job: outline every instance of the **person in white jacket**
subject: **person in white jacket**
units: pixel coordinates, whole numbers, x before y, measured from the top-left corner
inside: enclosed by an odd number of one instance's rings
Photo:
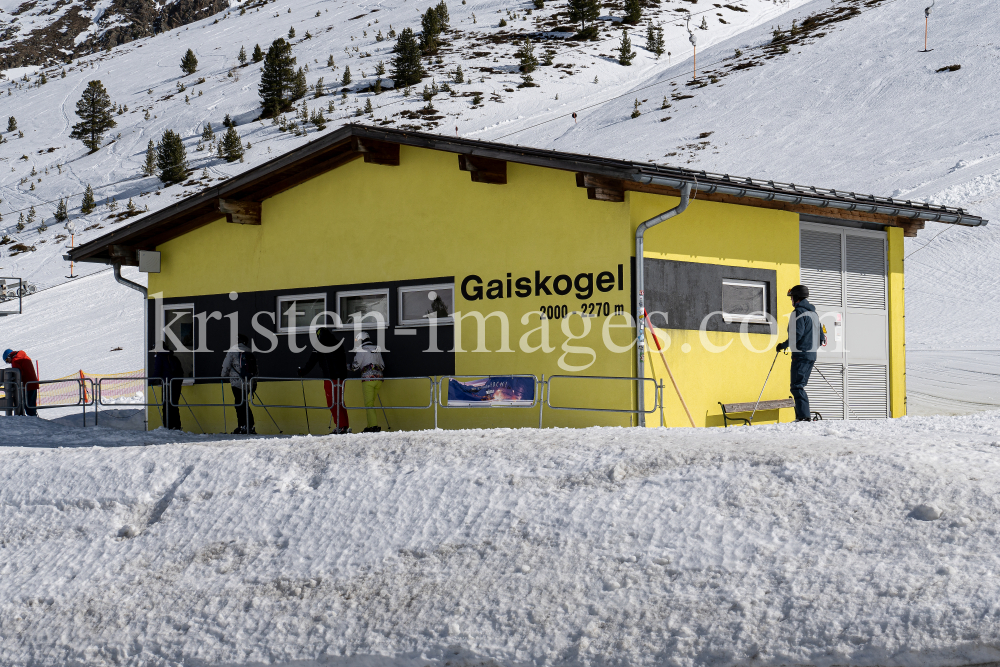
[[[237,348],[228,352],[222,366],[221,377],[230,377],[232,393],[236,407],[238,426],[232,434],[256,434],[254,417],[252,412],[244,402],[244,400],[249,401],[252,394],[251,379],[245,388],[244,378],[240,375],[241,361],[248,367],[251,375],[256,375],[256,363],[249,345],[249,340],[245,334],[239,334]]]
[[[382,429],[377,424],[377,413],[374,407],[378,392],[381,386],[385,365],[378,347],[371,343],[369,335],[363,331],[355,335],[355,356],[348,369],[355,371],[361,371],[361,376],[364,380],[362,386],[366,409],[367,425],[363,432],[378,432]]]

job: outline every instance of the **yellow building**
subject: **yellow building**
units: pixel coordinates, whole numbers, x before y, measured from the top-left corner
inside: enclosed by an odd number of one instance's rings
[[[792,306],[785,294],[794,284],[805,283],[829,336],[806,390],[823,419],[898,417],[906,413],[904,314],[903,237],[916,235],[927,220],[978,227],[987,221],[957,209],[668,167],[388,129],[347,125],[274,160],[130,223],[70,253],[72,260],[130,266],[160,260],[149,278],[147,312],[150,349],[175,346],[186,377],[179,401],[185,430],[220,431],[237,423],[232,399],[219,372],[238,331],[252,338],[260,376],[254,410],[258,432],[306,432],[327,433],[331,427],[322,380],[315,370],[301,383],[296,373],[317,343],[316,328],[331,326],[349,350],[357,330],[366,330],[382,347],[387,379],[381,391],[378,423],[395,429],[538,426],[660,425],[674,426],[723,426],[721,403],[755,402],[785,333]],[[762,400],[788,399],[789,359],[779,354]],[[364,427],[360,380],[348,379],[345,391],[353,431]],[[754,423],[792,420],[793,410],[784,407],[756,412]],[[478,390],[495,400],[458,407]],[[637,237],[641,237],[642,275],[636,276]],[[160,426],[161,410],[149,408],[150,427]],[[653,336],[635,316],[648,311]],[[495,378],[483,388],[476,378]]]

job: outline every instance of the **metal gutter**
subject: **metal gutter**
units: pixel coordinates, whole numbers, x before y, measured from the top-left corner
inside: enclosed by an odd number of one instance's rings
[[[881,199],[870,195],[866,197],[871,203],[850,192],[851,199],[841,196],[835,191],[822,191],[814,187],[803,188],[794,184],[776,184],[772,181],[767,182],[770,188],[750,187],[741,187],[735,184],[731,185],[721,184],[712,175],[701,173],[707,181],[698,180],[693,186],[695,190],[709,194],[719,193],[738,197],[816,206],[822,208],[831,208],[962,225],[974,227],[988,225],[988,220],[968,215],[961,209],[930,208],[929,204],[926,211],[919,210],[912,204],[905,208],[895,206],[896,202],[890,199]],[[632,175],[631,180],[646,185],[658,185],[679,189],[693,182],[682,176],[672,177],[658,176],[642,172]],[[691,179],[697,179],[698,174],[692,172]],[[838,197],[823,196],[828,192]]]

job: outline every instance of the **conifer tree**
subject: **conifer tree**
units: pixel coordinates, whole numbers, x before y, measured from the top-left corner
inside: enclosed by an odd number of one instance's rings
[[[248,60],[246,52],[245,47],[241,45],[241,48],[238,55],[238,61],[242,67],[248,64]]]
[[[646,49],[655,54],[657,59],[665,53],[665,47],[664,32],[662,26],[653,24],[651,20],[647,25],[646,42]]]
[[[15,116],[9,116],[8,120],[7,129],[8,132],[12,132],[17,131],[17,122]]]
[[[228,128],[221,141],[222,153],[227,162],[234,162],[240,160],[244,154],[244,149],[240,138],[234,127]]]
[[[90,184],[86,186],[81,205],[81,212],[83,215],[87,215],[93,212],[96,208],[93,190]]]
[[[252,59],[254,63],[261,62],[264,58],[264,54],[262,50],[259,45],[260,44],[255,44],[254,50],[252,55]]]
[[[349,85],[351,83],[352,79],[351,71],[349,66],[345,66],[345,70],[342,79],[342,85],[345,86]]]
[[[224,117],[223,122],[223,126],[226,127],[235,127],[235,125],[230,116],[231,115],[227,113]]]
[[[164,133],[157,147],[157,166],[160,171],[160,179],[168,185],[182,181],[187,177],[188,167],[186,159],[186,152],[180,136],[172,130],[168,129]]]
[[[314,97],[317,98],[321,97],[325,94],[324,85],[324,77],[319,77],[315,85]]]
[[[581,32],[586,30],[587,23],[595,21],[600,17],[600,4],[599,0],[568,0],[568,14],[569,20],[575,23],[579,22],[581,26]]]
[[[331,69],[335,68],[335,62],[333,57],[331,53],[328,58],[327,63],[327,67],[331,68]]]
[[[420,50],[413,32],[411,28],[405,28],[400,32],[393,50],[395,54],[392,63],[392,76],[396,89],[416,84],[427,75],[422,66],[420,55]]]
[[[150,139],[147,146],[142,172],[146,176],[154,176],[156,173],[156,149],[153,140]]]
[[[527,38],[523,43],[515,54],[519,62],[519,71],[521,72],[522,82],[521,87],[530,87],[535,85],[531,73],[538,67],[538,61],[534,53],[534,46]]]
[[[294,27],[291,27],[288,34],[288,38],[290,39],[294,39],[296,35]]]
[[[65,222],[68,218],[68,212],[66,203],[64,199],[60,198],[55,211],[54,217],[57,222]]]
[[[197,71],[198,61],[192,49],[189,48],[182,58],[180,67],[186,75],[191,75]]]
[[[304,97],[308,91],[307,79],[303,68],[301,66],[296,73],[292,83],[291,96],[291,100],[295,101]]]
[[[20,212],[18,221],[15,226],[17,231],[20,232],[24,230],[26,225],[23,212]]]
[[[282,38],[277,38],[271,45],[264,59],[264,63],[260,84],[258,89],[262,104],[264,117],[273,117],[283,112],[289,106],[289,94],[292,88],[296,74],[294,67],[296,60],[291,54],[291,45]]]
[[[623,20],[626,23],[634,25],[638,24],[641,20],[642,10],[641,0],[625,0],[624,7],[625,14]]]
[[[628,31],[624,30],[622,32],[622,39],[618,48],[619,55],[618,62],[624,66],[628,66],[632,64],[632,60],[635,58],[636,54],[632,51],[632,47],[630,39],[628,35]]]
[[[30,209],[25,221],[27,225],[31,225],[36,219],[37,215],[34,205]]]
[[[113,112],[114,106],[106,90],[100,80],[94,80],[89,82],[76,106],[76,113],[82,120],[73,126],[70,138],[79,139],[94,153],[100,148],[103,135],[117,125],[113,118]]]
[[[213,140],[215,136],[214,131],[210,122],[209,122],[204,126],[203,131],[201,136],[203,141],[209,141]]]

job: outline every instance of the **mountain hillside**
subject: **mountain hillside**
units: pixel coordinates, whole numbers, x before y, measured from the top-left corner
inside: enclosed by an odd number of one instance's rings
[[[436,3],[389,0],[372,5],[354,0],[309,0],[295,4],[245,3],[196,22],[55,66],[6,69],[0,81],[3,115],[16,117],[17,130],[0,132],[0,274],[25,277],[42,288],[66,281],[70,269],[60,258],[69,242],[82,243],[147,210],[154,210],[286,152],[345,122],[362,122],[684,166],[967,207],[984,217],[996,217],[1000,170],[994,122],[1000,48],[991,30],[992,3],[981,0],[938,6],[930,19],[930,53],[923,53],[923,5],[912,0],[791,0],[785,3],[757,0],[727,4],[679,0],[648,2],[639,26],[622,24],[623,6],[610,3],[603,7],[596,41],[580,40],[562,2],[450,1],[450,21],[435,55],[423,58],[429,77],[411,89],[395,90],[391,76],[392,36],[407,27],[420,31],[420,14]],[[986,313],[1000,298],[994,285],[1000,272],[995,228],[969,229],[929,225],[919,238],[908,242],[908,330],[910,348],[994,346]],[[289,40],[310,89],[294,111],[276,119],[260,119],[260,63],[239,64],[239,50],[265,49],[278,36]],[[102,80],[117,108],[116,125],[95,154],[69,136],[82,90],[92,80]],[[168,128],[181,134],[192,173],[185,183],[169,187],[141,171],[148,142],[157,142]],[[227,114],[247,147],[242,162],[225,162],[216,151]],[[527,37],[541,63],[526,87],[515,53]],[[664,29],[664,55],[643,48],[649,19]],[[59,199],[65,197],[76,232],[72,237],[53,217]],[[624,25],[636,56],[630,67],[616,60]],[[79,210],[85,186],[92,185],[99,207],[86,217]],[[199,60],[196,73],[185,76],[179,62],[189,47]],[[687,19],[698,44],[698,78],[694,80]],[[87,274],[102,267],[84,265],[73,270]],[[326,123],[306,122],[319,111]],[[389,71],[375,75],[380,62]]]

